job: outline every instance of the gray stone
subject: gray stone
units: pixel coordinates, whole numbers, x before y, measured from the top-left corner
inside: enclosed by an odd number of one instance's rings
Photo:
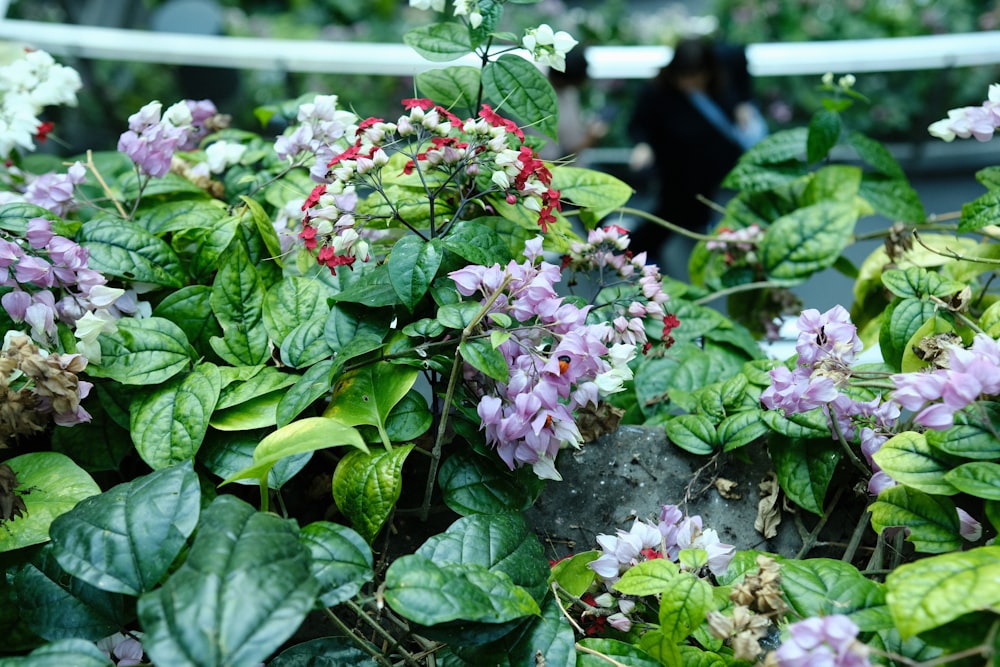
[[[616,432],[606,435],[576,451],[566,450],[560,454],[557,466],[564,480],[548,483],[537,503],[525,513],[552,559],[597,548],[597,533],[613,534],[616,529],[629,529],[636,517],[655,521],[663,504],[676,504],[689,515],[701,515],[705,528],[714,528],[723,542],[733,544],[740,550],[753,549],[794,556],[803,543],[790,515],[786,512],[774,538],[767,540],[753,528],[760,498],[758,485],[773,468],[764,447],[754,444],[717,458],[693,455],[669,443],[663,429],[658,427],[622,426]],[[716,477],[735,481],[739,499],[724,499],[712,484]]]

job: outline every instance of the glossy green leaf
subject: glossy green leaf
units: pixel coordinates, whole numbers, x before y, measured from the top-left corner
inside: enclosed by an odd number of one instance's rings
[[[358,647],[357,640],[344,637],[324,637],[296,644],[283,651],[268,663],[268,667],[342,667],[347,664],[353,667],[379,667],[379,663],[367,652]],[[375,647],[371,647],[375,651],[379,650]]]
[[[284,372],[272,366],[262,367],[223,367],[219,369],[223,376],[224,386],[220,394],[216,409],[220,410],[239,405],[264,395],[290,386],[296,382],[299,376],[291,373]],[[238,373],[238,377],[232,381],[229,376],[234,371]]]
[[[354,597],[360,591],[362,586],[374,578],[372,550],[359,534],[345,526],[328,522],[322,521],[312,523],[302,528],[300,535],[300,539],[310,551],[313,575],[320,584],[319,600],[324,606],[331,607]]]
[[[180,288],[184,285],[185,275],[178,257],[164,241],[131,222],[117,218],[96,218],[85,223],[81,229],[77,241],[89,251],[88,268],[104,274],[132,281],[152,283],[166,287]]]
[[[626,205],[634,193],[632,187],[623,181],[609,174],[595,170],[564,166],[554,166],[552,170],[552,188],[560,191],[560,199],[586,209],[591,209],[598,212],[598,218],[602,217],[613,210]]]
[[[613,664],[609,662],[607,658],[612,658],[615,662],[633,667],[662,667],[661,662],[655,659],[638,647],[622,641],[611,639],[585,638],[578,642],[576,667],[607,667]]]
[[[68,456],[76,463],[89,472],[117,470],[125,458],[133,451],[134,447],[128,430],[121,427],[110,417],[102,406],[91,403],[86,406],[92,417],[91,421],[75,425],[71,428],[59,428],[52,431],[51,442],[52,450]]]
[[[263,321],[268,334],[277,346],[297,327],[320,315],[326,316],[330,310],[325,301],[326,291],[318,281],[296,276],[288,276],[268,289],[263,304]]]
[[[717,427],[719,442],[722,446],[724,451],[730,451],[749,444],[768,433],[768,427],[761,419],[762,410],[754,409],[735,413],[723,419]]]
[[[497,232],[480,219],[470,221],[460,221],[453,227],[449,231],[442,241],[443,247],[471,263],[490,267],[494,264],[506,265],[512,258],[510,247]]]
[[[125,598],[121,595],[100,590],[78,579],[73,578],[61,569],[53,557],[49,547],[44,547],[35,561],[18,569],[13,581],[22,618],[35,634],[51,641],[72,638],[82,638],[94,641],[111,634],[125,623],[131,621]]]
[[[958,515],[954,505],[948,498],[930,495],[903,485],[887,488],[879,494],[877,501],[870,506],[872,527],[879,533],[887,527],[901,526],[908,529],[907,541],[912,542],[917,550],[926,553],[939,553],[960,548],[963,543],[960,533],[960,524]]]
[[[267,429],[236,431],[210,431],[198,455],[198,461],[213,474],[224,480],[254,465],[254,453],[261,440],[268,435]],[[284,457],[277,461],[270,471],[267,480],[270,489],[280,489],[292,478],[302,470],[311,459],[313,453],[309,451]],[[246,485],[259,484],[259,479],[234,479],[234,483]]]
[[[280,427],[285,426],[323,396],[332,390],[333,374],[338,365],[332,360],[324,360],[312,366],[282,395],[276,408],[276,424]]]
[[[70,510],[83,499],[98,494],[101,490],[88,473],[77,465],[67,456],[53,452],[37,452],[19,455],[3,462],[15,472],[18,484],[16,491],[24,502],[27,511],[21,516],[0,523],[0,552],[5,552],[45,542],[49,539],[50,524],[59,516]]]
[[[666,559],[658,559],[660,558],[641,562],[627,570],[613,586],[614,589],[626,595],[644,596],[661,594],[670,586],[672,581],[679,573],[678,565]]]
[[[219,370],[214,364],[202,363],[183,376],[177,376],[155,388],[153,392],[134,402],[131,407],[131,434],[140,457],[155,470],[193,459],[204,438],[221,389],[221,378]]]
[[[472,46],[467,28],[457,23],[449,22],[443,22],[415,28],[403,35],[403,41],[426,59],[437,62],[446,62],[460,58],[472,52]]]
[[[397,241],[389,255],[387,263],[390,281],[401,302],[412,311],[427,292],[442,262],[443,254],[440,242],[435,239],[427,241],[415,235],[408,235]]]
[[[883,272],[881,276],[882,283],[896,296],[903,297],[923,298],[928,296],[947,297],[962,289],[962,284],[943,277],[939,274],[918,266],[913,266],[905,269],[890,269]]]
[[[925,221],[927,216],[919,195],[905,178],[890,178],[867,173],[863,177],[859,194],[877,213],[891,219],[914,223],[920,223]]]
[[[158,585],[194,530],[200,511],[200,486],[191,462],[163,469],[116,486],[102,494],[85,499],[69,512],[58,517],[50,527],[53,555],[66,572],[102,590],[138,596]]]
[[[596,575],[590,564],[601,556],[602,552],[597,550],[593,550],[569,556],[558,561],[551,567],[550,582],[558,583],[560,588],[570,594],[578,597],[584,594],[595,581]]]
[[[333,496],[338,508],[351,521],[352,527],[370,543],[380,531],[400,496],[402,485],[401,468],[413,445],[404,445],[371,453],[363,451],[351,451],[338,462],[333,478]]]
[[[111,667],[114,663],[96,647],[94,643],[81,639],[65,639],[43,645],[26,656],[0,658],[0,667],[65,667],[69,665],[76,667]]]
[[[250,197],[242,196],[240,198],[247,207],[252,219],[256,232],[269,254],[267,259],[281,265],[283,256],[280,240],[276,231],[271,217],[257,201]]]
[[[151,386],[165,382],[192,364],[196,355],[183,330],[169,320],[158,317],[141,318],[122,318],[117,321],[117,331],[113,333],[103,333],[98,338],[101,348],[101,361],[99,365],[91,363],[87,369],[88,374],[111,379],[121,384]]]
[[[489,570],[477,564],[454,564],[438,565],[425,556],[415,554],[400,557],[391,564],[386,572],[384,596],[390,607],[405,618],[422,625],[434,625],[456,620],[462,620],[497,624],[540,613],[540,608],[527,591],[513,583],[504,572]]]
[[[937,311],[936,305],[929,300],[916,298],[904,298],[893,303],[886,311],[886,316],[883,320],[879,333],[879,344],[885,361],[896,370],[901,368],[902,360],[907,345],[916,333]]]
[[[195,196],[208,197],[207,193],[189,179],[170,172],[161,177],[147,179],[133,170],[122,174],[119,178],[119,184],[124,194],[127,199],[134,199],[140,196],[140,185],[142,185],[141,194],[145,198],[161,195],[182,194],[186,196]]]
[[[974,231],[988,225],[996,224],[1000,216],[1000,190],[990,190],[973,201],[963,204],[958,230],[960,233]]]
[[[257,479],[264,484],[272,467],[283,458],[290,456],[332,447],[345,445],[357,448],[361,454],[366,453],[367,448],[359,433],[353,427],[334,418],[324,417],[312,417],[295,421],[273,432],[260,441],[254,452],[253,465],[226,479],[223,483],[227,484],[240,479]]]
[[[438,477],[445,505],[460,515],[499,513],[509,511],[521,511],[529,508],[542,490],[542,482],[530,470],[522,469],[510,472],[498,462],[484,457],[468,449],[461,449],[443,461]]]
[[[857,219],[857,212],[852,204],[837,202],[822,202],[796,210],[774,221],[759,246],[759,255],[764,269],[771,278],[781,280],[800,281],[815,273],[832,265],[848,245]]]
[[[778,164],[806,157],[808,134],[808,128],[794,128],[773,133],[756,144],[745,153],[740,161],[755,164]]]
[[[897,178],[904,178],[905,174],[901,166],[884,144],[869,137],[860,132],[852,131],[847,134],[847,142],[857,153],[862,160],[873,167],[884,175]]]
[[[482,338],[472,338],[459,344],[459,351],[466,362],[486,376],[501,382],[509,381],[509,368],[502,352],[491,344],[490,340]]]
[[[411,389],[391,410],[386,420],[386,432],[392,442],[405,442],[415,440],[426,433],[433,422],[433,417],[423,394],[416,389]]]
[[[259,365],[268,359],[267,336],[263,321],[264,286],[254,264],[241,243],[233,242],[213,281],[210,304],[223,329],[223,337],[210,339],[214,351],[224,360],[234,365]]]
[[[954,487],[957,491],[988,500],[1000,500],[1000,464],[993,462],[977,461],[960,465],[945,473],[944,481]]]
[[[476,111],[480,74],[479,68],[470,66],[452,66],[420,72],[416,76],[416,85],[420,95],[430,99],[460,115],[462,111],[471,115]]]
[[[827,157],[828,153],[838,142],[842,125],[840,115],[834,111],[822,110],[813,114],[808,127],[807,150],[807,158],[810,163],[816,163]]]
[[[873,460],[896,481],[929,494],[953,495],[959,491],[945,478],[945,474],[957,464],[956,459],[929,445],[922,433],[908,431],[898,434],[887,440],[873,456]]]
[[[399,298],[394,289],[389,277],[387,266],[383,263],[365,271],[347,287],[331,296],[336,302],[362,304],[375,308],[395,305],[399,303]]]
[[[389,329],[390,319],[388,312],[362,306],[355,306],[351,304],[335,304],[332,308],[326,323],[325,333],[327,345],[342,358],[350,358],[378,348]]]
[[[381,362],[371,364],[346,372],[339,377],[335,386],[331,403],[323,415],[335,418],[346,424],[354,426],[367,425],[375,426],[379,431],[383,443],[387,448],[390,443],[385,428],[386,420],[391,410],[409,391],[416,380],[418,371],[410,367]]]
[[[718,438],[715,425],[709,417],[699,414],[685,414],[671,419],[665,426],[666,433],[668,440],[682,449],[695,454],[704,455],[711,454],[714,450]]]
[[[272,427],[277,424],[277,408],[284,394],[284,390],[279,389],[241,402],[236,405],[223,409],[217,409],[211,417],[210,424],[213,428],[224,431],[238,431]]]
[[[416,553],[428,558],[440,566],[456,564],[475,564],[492,571],[499,571],[508,575],[513,583],[525,589],[537,601],[541,600],[548,589],[549,566],[541,544],[531,528],[520,514],[507,513],[503,514],[477,514],[462,518],[453,523],[445,532],[431,537],[418,548]]]
[[[781,588],[792,610],[801,617],[817,617],[838,614],[847,615],[864,633],[893,627],[885,606],[885,591],[882,585],[867,578],[849,563],[825,558],[810,558],[802,560],[784,560],[781,565]]]
[[[219,266],[224,255],[236,236],[239,229],[239,219],[233,215],[213,221],[205,225],[176,232],[172,235],[171,244],[175,251],[187,265],[189,273],[199,281],[209,282]]]
[[[1000,604],[1000,587],[989,584],[1000,579],[1000,547],[990,546],[926,558],[899,566],[886,577],[886,599],[896,626],[905,638],[939,627],[965,614],[982,609],[996,609]]]
[[[821,408],[801,413],[795,413],[784,415],[779,411],[765,410],[761,413],[761,419],[771,430],[788,438],[797,440],[830,437],[830,428]]]
[[[829,484],[842,454],[837,443],[829,439],[817,439],[801,440],[781,438],[771,438],[768,442],[768,448],[772,458],[781,488],[792,501],[805,509],[818,515],[822,515],[824,511],[824,502]]]
[[[668,581],[667,588],[661,593],[659,616],[660,630],[667,637],[680,642],[705,620],[707,612],[714,608],[712,589],[709,583],[687,572],[682,572]]]
[[[227,216],[227,209],[222,201],[215,199],[182,199],[162,202],[153,207],[143,208],[136,214],[134,222],[152,234],[164,234],[209,226]]]
[[[319,586],[311,571],[309,550],[299,541],[299,531],[293,522],[260,512],[231,495],[219,495],[203,512],[198,531],[186,560],[161,587],[143,595],[138,602],[138,615],[144,631],[143,646],[153,662],[178,667],[236,667],[258,663],[265,659],[292,635],[313,606]]]
[[[179,327],[193,346],[200,352],[210,351],[210,337],[221,335],[222,331],[211,309],[210,301],[211,287],[204,285],[189,285],[168,294],[154,309],[152,314],[171,321]]]
[[[283,340],[280,346],[280,356],[283,364],[292,368],[306,368],[320,361],[333,355],[334,351],[330,347],[326,339],[326,326],[328,319],[328,313],[320,313],[314,318],[295,327]]]
[[[529,61],[520,56],[507,53],[485,64],[482,70],[482,86],[488,97],[496,103],[495,109],[503,116],[514,116],[522,125],[533,126],[548,137],[556,137],[558,130],[558,103],[555,92],[545,76]]]
[[[452,304],[445,304],[440,307],[437,314],[437,319],[440,324],[445,327],[455,329],[463,329],[474,321],[482,309],[481,304],[469,301],[463,301]]]

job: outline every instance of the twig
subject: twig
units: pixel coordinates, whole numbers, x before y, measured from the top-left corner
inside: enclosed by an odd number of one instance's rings
[[[634,215],[677,233],[690,238],[698,240],[719,240],[714,236],[693,232],[645,211],[629,207],[620,207],[615,211],[625,214]]]
[[[87,149],[87,166],[98,182],[103,190],[114,205],[123,219],[130,219],[119,201],[115,199],[109,187],[101,175],[93,161],[92,150]]]
[[[958,260],[989,265],[1000,265],[1000,259],[986,258],[980,258],[966,257],[955,252],[948,248],[941,250],[930,247],[921,239],[917,231],[914,230],[913,235],[914,239],[924,248],[934,254],[945,257]]]
[[[782,284],[771,281],[758,281],[749,283],[741,284],[722,289],[695,300],[692,302],[697,305],[703,305],[717,299],[737,293],[772,287],[782,287]]]
[[[584,631],[580,626],[570,615],[564,606],[559,596],[559,590],[562,590],[558,583],[554,581],[551,585],[551,588],[557,605],[562,613],[565,617],[578,633],[582,635],[586,633]]]
[[[803,545],[795,556],[796,560],[804,558],[815,545],[819,534],[825,526],[833,510],[839,501],[844,489],[841,487],[836,490],[834,496],[816,525],[803,541]]]
[[[859,459],[845,439],[832,407],[828,404],[829,418],[834,432],[844,451],[851,463],[863,473],[867,479],[871,475],[871,470]]]
[[[868,526],[871,516],[871,511],[865,511],[861,516],[859,521],[843,555],[841,560],[848,563],[852,562],[859,546],[862,537]]]
[[[381,637],[386,641],[393,650],[399,653],[405,664],[411,667],[420,667],[410,653],[404,649],[394,637],[351,600],[347,600],[343,604],[353,611],[359,618],[367,624]]]
[[[392,663],[381,653],[370,646],[368,642],[359,637],[342,621],[328,608],[323,607],[323,611],[331,621],[345,636],[353,641],[365,652],[371,656],[377,662],[384,667],[393,667]]]
[[[576,643],[575,647],[577,651],[593,655],[603,660],[616,667],[629,667],[629,665],[618,661],[600,652],[581,645],[580,643]]]

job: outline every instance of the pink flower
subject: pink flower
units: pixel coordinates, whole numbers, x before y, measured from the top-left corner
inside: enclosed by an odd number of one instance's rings
[[[867,647],[856,640],[859,629],[847,616],[836,614],[820,618],[809,618],[790,625],[788,629],[789,635],[774,654],[779,667],[870,667]]]

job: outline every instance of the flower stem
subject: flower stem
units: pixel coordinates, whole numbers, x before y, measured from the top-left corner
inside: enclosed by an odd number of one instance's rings
[[[697,305],[703,305],[717,299],[737,293],[772,287],[782,287],[780,283],[769,281],[760,281],[756,282],[746,283],[732,286],[707,295],[692,302]]]
[[[349,608],[363,621],[367,624],[381,637],[386,641],[393,650],[399,653],[405,664],[414,667],[419,667],[412,654],[402,648],[396,638],[375,621],[361,608],[352,601],[348,600],[343,603]]]
[[[384,667],[393,667],[391,662],[382,654],[370,646],[368,642],[359,637],[340,619],[328,608],[323,608],[323,611],[337,628],[347,637],[356,643],[360,649],[369,655],[378,663]]]

